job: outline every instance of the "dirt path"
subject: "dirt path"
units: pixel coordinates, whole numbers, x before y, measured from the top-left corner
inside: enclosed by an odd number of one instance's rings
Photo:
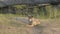
[[[25,26],[26,25],[29,23],[27,19],[28,18],[15,17],[16,18],[11,18],[11,20],[12,22],[9,22],[10,26],[9,24],[8,26],[3,24],[3,26],[0,22],[0,34],[60,34],[60,20],[53,19],[51,20],[47,20],[41,19],[41,24],[32,28]],[[14,22],[12,20],[14,20],[18,22]],[[21,25],[21,23],[22,23],[22,24]]]
[[[45,20],[41,20],[41,25],[36,26],[36,27],[31,28],[27,28],[30,30],[27,30],[31,33],[29,34],[60,34],[60,25],[59,27],[60,24],[57,23],[59,23],[58,20],[48,20],[50,21],[47,20],[43,21]],[[17,20],[21,21],[27,24],[28,22],[29,21],[25,18],[18,18]]]

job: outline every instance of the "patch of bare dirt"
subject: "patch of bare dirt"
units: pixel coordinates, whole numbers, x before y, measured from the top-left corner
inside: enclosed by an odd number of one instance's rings
[[[25,28],[30,30],[27,31],[31,33],[29,34],[60,34],[60,20],[56,19],[49,19],[51,20],[47,19],[47,20],[42,19],[41,22],[41,24],[32,28]],[[28,23],[28,20],[25,18],[22,19],[21,17],[21,21],[25,23]],[[17,18],[17,20],[18,20],[18,19]],[[20,19],[19,18],[19,20],[20,20]],[[23,27],[23,29],[24,29],[24,28]]]
[[[14,20],[18,21],[16,23],[14,22],[13,24],[8,26],[7,25],[2,25],[2,24],[0,24],[0,34],[60,34],[60,20],[57,20],[57,19],[52,19],[52,20],[50,19],[50,20],[44,20],[44,19],[41,19],[41,24],[31,28],[31,27],[28,27],[26,26],[29,23],[27,18],[20,18],[20,17],[16,17],[16,18],[14,18]],[[22,27],[20,23],[24,23],[22,24]],[[18,25],[19,27],[16,27]],[[14,25],[13,27],[12,25]],[[13,19],[13,18],[12,18]],[[19,24],[20,24],[20,25]],[[23,26],[24,25],[24,26]]]

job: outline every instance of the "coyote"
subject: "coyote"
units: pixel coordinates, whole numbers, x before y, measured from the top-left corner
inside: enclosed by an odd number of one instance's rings
[[[39,24],[40,24],[40,20],[35,18],[32,16],[28,16],[29,24],[32,28],[33,27]]]

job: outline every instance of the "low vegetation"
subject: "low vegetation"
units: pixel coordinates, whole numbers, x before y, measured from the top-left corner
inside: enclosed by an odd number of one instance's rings
[[[53,33],[51,34],[56,33],[57,34],[58,33],[59,34],[60,32],[59,33],[60,29],[60,19],[49,19],[45,20],[47,19],[43,20],[45,19],[40,19],[41,21],[41,25],[39,25],[35,27],[31,28],[26,26],[26,23],[22,22],[20,19],[20,18],[24,19],[22,17],[14,14],[0,14],[0,34],[44,34],[44,33],[48,34],[51,33],[49,34]]]

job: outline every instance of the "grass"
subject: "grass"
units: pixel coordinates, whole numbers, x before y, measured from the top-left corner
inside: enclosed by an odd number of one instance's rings
[[[46,30],[44,28],[47,28],[44,26],[49,25],[47,27],[49,29],[50,27],[57,27],[57,28],[60,28],[60,19],[56,19],[56,20],[53,19],[53,20],[49,20],[49,21],[47,20],[42,21],[41,26],[39,26],[37,28],[28,28],[28,27],[26,27],[26,24],[22,22],[21,21],[16,19],[16,17],[19,17],[20,18],[20,16],[19,15],[14,15],[14,14],[0,14],[0,34],[33,34],[33,33],[38,33],[38,31]],[[38,30],[38,31],[35,31],[35,30]],[[42,19],[41,19],[42,20]],[[46,22],[47,21],[47,22]],[[45,22],[46,22],[46,23]],[[34,32],[33,32],[34,31]]]
[[[21,27],[25,27],[25,25],[22,22],[16,20],[17,15],[14,15],[14,14],[0,14],[0,34],[23,34],[22,29]],[[25,33],[24,34],[27,34],[26,31],[24,31]],[[21,28],[21,29],[20,28]],[[20,30],[19,29],[20,29]]]

